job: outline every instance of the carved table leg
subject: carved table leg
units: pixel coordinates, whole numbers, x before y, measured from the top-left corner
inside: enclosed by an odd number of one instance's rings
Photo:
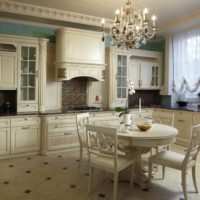
[[[150,148],[134,147],[132,150],[132,155],[134,162],[134,169],[133,178],[133,182],[137,184],[142,188],[140,189],[147,189],[149,188],[149,184],[148,179],[144,172],[142,162],[142,157],[141,159],[142,154],[144,154],[150,151]]]

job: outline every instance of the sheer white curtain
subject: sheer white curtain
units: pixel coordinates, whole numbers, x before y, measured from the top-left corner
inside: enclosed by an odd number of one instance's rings
[[[200,36],[200,29],[195,29],[197,30],[194,30],[177,35],[173,36],[172,45],[172,49],[173,69],[174,91],[178,93],[178,94],[183,93],[185,89],[186,91],[186,97],[190,96],[191,97],[197,97],[197,94],[200,90]]]

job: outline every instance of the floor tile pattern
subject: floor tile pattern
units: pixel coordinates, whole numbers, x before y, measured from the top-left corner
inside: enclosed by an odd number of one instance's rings
[[[113,184],[111,180],[111,175],[107,173],[106,180],[102,183],[101,175],[98,170],[96,170],[93,182],[93,191],[89,196],[87,193],[88,175],[88,169],[87,156],[85,153],[81,168],[78,168],[79,164],[78,160],[79,158],[79,151],[74,152],[70,152],[57,155],[24,157],[0,160],[0,200],[111,200],[112,198]],[[179,171],[173,170],[167,168],[165,180],[161,180],[161,168],[158,166],[158,171],[155,175],[152,181],[152,188],[148,191],[143,191],[135,184],[131,190],[128,181],[119,181],[118,186],[118,200],[184,200],[180,183],[181,179],[181,175]],[[189,200],[200,200],[200,194],[195,194],[191,175],[191,171],[188,174],[188,188]],[[197,166],[197,183],[200,191],[200,156],[199,154]],[[180,153],[185,153],[185,147],[174,145],[173,144],[172,149]]]

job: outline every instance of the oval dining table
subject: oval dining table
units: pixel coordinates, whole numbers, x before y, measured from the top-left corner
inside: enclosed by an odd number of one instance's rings
[[[118,129],[118,143],[124,148],[122,149],[126,151],[128,150],[133,158],[134,162],[134,173],[133,177],[134,183],[138,184],[141,188],[145,190],[149,188],[149,183],[146,175],[145,174],[144,168],[142,162],[142,154],[144,154],[148,153],[151,149],[153,147],[165,146],[171,144],[175,142],[178,131],[176,128],[167,125],[159,124],[152,124],[152,127],[148,130],[144,132],[145,131],[140,131],[136,126],[131,129],[133,130],[124,132],[125,131],[120,130],[120,125],[116,123],[111,123],[107,122],[109,123],[98,123],[98,125],[100,125],[108,127],[114,127]]]

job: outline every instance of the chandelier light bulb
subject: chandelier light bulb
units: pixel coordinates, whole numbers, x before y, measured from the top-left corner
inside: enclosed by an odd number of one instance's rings
[[[119,15],[120,14],[120,10],[118,8],[115,12],[116,15]]]
[[[157,18],[154,14],[151,19],[152,19],[152,27],[156,27],[156,20]]]
[[[104,25],[105,23],[105,19],[103,17],[101,20],[101,24]]]

